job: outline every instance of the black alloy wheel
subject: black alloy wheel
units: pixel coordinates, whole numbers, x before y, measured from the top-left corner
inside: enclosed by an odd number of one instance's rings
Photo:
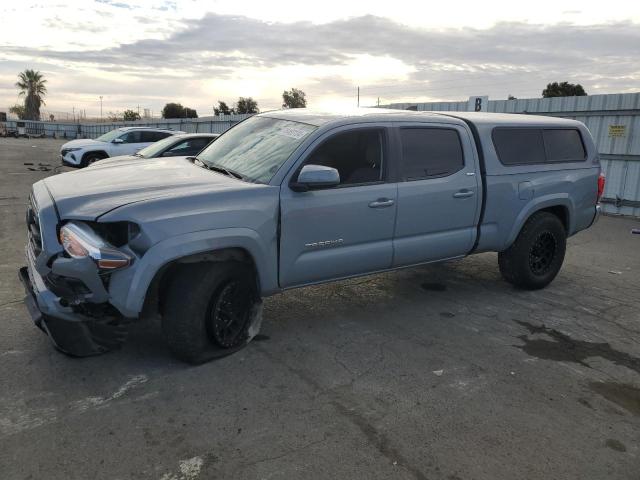
[[[251,312],[252,302],[248,302],[246,298],[250,298],[250,293],[241,281],[234,279],[223,285],[220,289],[218,295],[214,297],[208,319],[207,330],[211,339],[220,346],[224,348],[230,348],[236,346],[243,338],[243,334]]]
[[[547,273],[553,263],[557,249],[557,243],[555,238],[551,232],[546,231],[539,234],[533,243],[530,250],[529,257],[529,263],[532,273],[539,276]]]

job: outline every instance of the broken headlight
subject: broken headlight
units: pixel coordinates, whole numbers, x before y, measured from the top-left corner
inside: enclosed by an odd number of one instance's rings
[[[88,225],[84,223],[71,221],[61,227],[59,235],[59,240],[65,251],[70,257],[77,258],[89,257],[94,260],[99,268],[103,270],[112,270],[128,266],[131,262],[131,257],[104,240]]]

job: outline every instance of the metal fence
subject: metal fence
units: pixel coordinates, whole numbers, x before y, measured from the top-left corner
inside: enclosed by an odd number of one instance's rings
[[[555,116],[573,119],[583,122],[590,130],[597,146],[603,170],[606,176],[606,184],[603,201],[604,212],[640,217],[640,92],[628,94],[612,94],[571,97],[501,100],[488,101],[486,108],[487,112],[516,113]],[[390,104],[384,107],[400,109],[416,109],[420,111],[468,111],[473,104],[468,101],[455,102],[401,103]]]
[[[137,126],[169,129],[191,133],[222,133],[239,122],[251,116],[251,114],[241,114],[211,117],[205,117],[193,119],[152,119],[127,122],[123,121],[99,123],[46,122],[40,121],[30,121],[8,120],[6,124],[7,131],[17,131],[19,126],[25,129],[26,135],[69,139],[84,138],[95,138],[116,128]]]

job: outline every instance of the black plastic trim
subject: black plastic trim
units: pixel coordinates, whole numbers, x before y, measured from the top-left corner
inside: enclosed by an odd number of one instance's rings
[[[448,113],[442,113],[442,115],[448,116],[462,120],[468,126],[472,133],[478,155],[478,159],[480,168],[480,174],[482,186],[482,197],[480,215],[478,220],[476,236],[474,243],[469,251],[467,255],[469,255],[476,251],[479,243],[481,231],[481,227],[483,223],[486,207],[487,191],[485,158],[482,144],[480,140],[480,136],[476,126],[471,120]]]

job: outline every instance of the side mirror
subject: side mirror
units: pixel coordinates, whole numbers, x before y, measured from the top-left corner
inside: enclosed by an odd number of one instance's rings
[[[325,166],[309,164],[303,167],[299,174],[296,182],[291,185],[292,190],[300,192],[304,192],[313,189],[334,187],[340,184],[340,176],[338,171],[334,168]]]
[[[124,143],[124,140],[121,138],[115,138],[113,141],[112,139],[112,143],[116,144],[120,144]]]

